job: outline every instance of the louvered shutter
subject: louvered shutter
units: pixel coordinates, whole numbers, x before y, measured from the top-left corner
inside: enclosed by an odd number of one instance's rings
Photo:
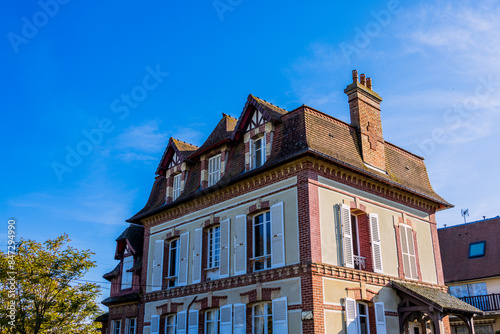
[[[271,267],[273,268],[280,267],[285,265],[284,224],[283,205],[283,201],[272,206],[271,207],[271,260]]]
[[[220,258],[219,277],[224,278],[229,276],[230,254],[230,220],[226,219],[220,223],[220,248],[221,246],[220,254]]]
[[[177,334],[186,334],[187,320],[187,311],[182,311],[178,313],[177,314]]]
[[[115,322],[113,319],[111,322],[111,329],[110,327],[111,334],[116,334],[114,333],[115,331]]]
[[[265,132],[262,138],[262,161],[262,166],[266,161],[267,152],[266,147],[266,134]]]
[[[357,305],[355,300],[350,298],[345,298],[345,306],[346,322],[347,334],[358,334],[357,310]]]
[[[129,328],[130,320],[131,319],[127,318],[125,320],[125,328],[124,332],[125,334],[129,334]],[[153,334],[152,332],[151,334]]]
[[[164,249],[164,240],[158,240],[154,242],[153,257],[153,265],[152,280],[152,284],[151,291],[155,291],[163,289],[162,288],[163,263]]]
[[[350,207],[344,204],[340,204],[340,215],[341,227],[343,238],[343,250],[344,266],[347,267],[354,268],[354,259],[353,246],[352,233],[351,222]]]
[[[191,310],[189,311],[188,324],[188,334],[196,334],[198,333],[198,329],[199,311],[197,310]]]
[[[151,316],[151,320],[150,333],[153,334],[159,334],[159,330],[160,316],[158,315],[153,315]]]
[[[272,301],[273,323],[273,334],[288,334],[288,318],[287,301],[287,297],[283,297],[281,298],[275,299]]]
[[[179,276],[178,285],[181,286],[187,285],[188,271],[189,248],[189,232],[186,232],[180,235],[180,253],[179,272]]]
[[[254,152],[255,150],[254,143],[253,139],[250,139],[249,142],[249,163],[250,169],[253,169],[254,167],[255,156],[253,155],[255,154]]]
[[[406,226],[404,225],[399,225],[400,237],[401,241],[402,253],[403,263],[403,267],[404,273],[406,278],[411,278],[410,261],[409,255],[408,252],[408,243],[406,230]]]
[[[381,245],[380,238],[380,232],[379,225],[378,214],[371,213],[373,214],[369,214],[370,225],[371,229],[371,240],[372,248],[373,266],[374,272],[381,273],[383,272],[382,257]]]
[[[416,279],[418,279],[417,268],[416,260],[415,251],[414,237],[412,228],[408,226],[406,229],[408,244],[408,250],[410,263],[411,273],[411,278]]]
[[[202,236],[203,230],[201,228],[194,230],[194,239],[193,256],[192,279],[192,283],[200,283],[201,281],[202,261]]]
[[[229,305],[225,305],[221,307],[220,308],[220,334],[232,334],[232,306],[231,304]]]
[[[234,270],[236,275],[246,274],[247,269],[246,266],[247,259],[246,238],[246,226],[247,222],[246,219],[246,215],[240,215],[235,217],[235,225],[234,248]]]
[[[245,334],[246,332],[246,304],[234,304],[234,329],[233,334]]]
[[[385,312],[384,303],[382,302],[376,302],[378,303],[374,303],[375,308],[376,324],[377,334],[386,334],[387,332],[386,327],[385,316]]]

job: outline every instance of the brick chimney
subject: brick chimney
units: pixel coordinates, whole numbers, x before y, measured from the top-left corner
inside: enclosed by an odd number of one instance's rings
[[[385,159],[385,143],[383,137],[380,110],[380,105],[382,98],[372,90],[372,82],[371,78],[365,78],[365,74],[361,74],[361,82],[358,81],[358,74],[357,70],[353,70],[352,75],[353,80],[352,84],[348,85],[344,91],[347,95],[350,109],[351,125],[357,128],[360,137],[362,157],[366,164],[384,171],[386,170]]]

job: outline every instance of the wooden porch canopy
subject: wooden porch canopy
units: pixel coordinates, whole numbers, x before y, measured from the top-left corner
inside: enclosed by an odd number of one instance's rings
[[[454,315],[463,320],[470,333],[474,334],[474,326],[473,317],[476,315],[483,315],[482,311],[437,288],[398,281],[399,282],[392,282],[392,286],[396,291],[398,295],[402,300],[398,306],[399,321],[401,333],[404,333],[404,326],[405,322],[412,313],[417,312],[425,313],[433,322],[435,334],[444,334],[443,317],[450,315]]]

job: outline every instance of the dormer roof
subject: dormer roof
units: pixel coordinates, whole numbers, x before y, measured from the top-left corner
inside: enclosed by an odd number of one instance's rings
[[[192,158],[211,148],[230,140],[232,136],[234,130],[238,121],[237,119],[228,115],[223,113],[221,119],[217,125],[204,143],[194,152],[188,158]]]
[[[127,248],[132,254],[137,256],[142,254],[143,246],[144,228],[142,225],[134,224],[130,224],[120,235],[116,240],[117,244],[115,255],[115,259],[119,259],[126,252]]]
[[[199,148],[196,146],[171,137],[169,141],[156,171],[156,175],[164,175],[166,170],[172,165],[176,165],[182,163],[190,155]]]

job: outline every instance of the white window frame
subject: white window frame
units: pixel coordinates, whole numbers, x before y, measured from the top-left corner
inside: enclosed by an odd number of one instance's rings
[[[208,164],[208,186],[210,186],[214,185],[220,180],[221,172],[221,154],[219,154],[209,159]]]
[[[271,305],[271,310],[272,308],[272,303],[273,302],[269,301],[267,302],[263,302],[252,305],[252,324],[251,322],[252,330],[252,334],[256,334],[255,329],[255,319],[258,317],[262,317],[265,319],[264,326],[264,334],[268,334],[268,325],[266,326],[270,320],[271,324],[271,327],[273,327],[273,313],[269,314],[268,313],[268,309],[267,305]],[[266,305],[264,308],[265,311],[263,315],[255,315],[255,309],[257,306],[261,306],[262,305]]]
[[[211,227],[207,230],[208,237],[207,258],[207,269],[212,269],[220,267],[221,246],[221,242],[220,225],[215,226]]]
[[[128,328],[126,333],[124,334],[136,334],[137,330],[137,318],[133,317],[135,318],[128,318]],[[132,323],[133,320],[133,325]]]
[[[256,264],[258,261],[254,261],[253,267],[254,271],[260,271],[264,270],[271,269],[272,266],[271,255],[272,254],[271,249],[267,249],[267,244],[272,242],[271,219],[271,211],[267,211],[254,216],[252,220],[252,230],[253,240],[252,244],[253,252],[253,261],[263,257],[267,257],[270,259],[263,261],[264,268],[256,270]],[[264,231],[263,235],[264,241],[263,240],[264,250],[264,254],[262,255],[256,256],[256,234],[255,232],[256,220],[260,216],[264,217],[263,223],[264,227],[263,231]],[[270,233],[267,236],[266,229],[266,224],[269,224],[269,229]],[[266,216],[268,216],[268,220],[265,220]]]
[[[121,286],[121,290],[130,289],[132,288],[133,274],[132,272],[128,272],[128,270],[132,269],[132,268],[134,264],[134,260],[132,255],[125,257],[122,260],[122,269]],[[131,259],[130,263],[128,260]],[[124,260],[128,259],[127,260],[127,262]],[[126,262],[127,264],[127,268],[126,266]]]
[[[115,332],[110,334],[120,334],[121,332],[121,320],[113,320],[113,332]]]
[[[177,332],[177,319],[176,314],[170,314],[172,315],[167,315],[165,318],[165,327],[164,325],[165,330],[165,334],[167,334],[167,330],[168,328],[172,328],[174,334]],[[168,325],[168,320],[169,318],[173,318],[173,325]]]
[[[414,280],[418,280],[418,268],[417,263],[415,242],[414,237],[413,230],[412,226],[404,224],[400,224],[400,240],[401,238],[401,229],[405,229],[405,240],[401,240],[401,251],[403,255],[403,270],[405,278]],[[409,272],[407,273],[404,267],[404,255],[408,256],[408,268]],[[415,262],[415,268],[416,272],[413,272],[411,262],[412,264],[412,257]],[[406,246],[407,252],[404,252],[404,247],[403,242],[407,242]],[[413,254],[410,253],[410,241],[412,243],[411,248],[413,248]],[[408,235],[408,228],[410,231],[411,240],[409,240]]]
[[[252,150],[253,154],[252,159],[252,165],[251,163],[252,168],[258,168],[264,165],[266,161],[266,141],[265,137],[266,135],[264,132],[264,135],[259,137],[260,138],[253,139],[252,144],[253,145]],[[257,166],[257,158],[258,154],[260,154],[261,162],[261,164]],[[260,153],[259,151],[258,153],[256,148],[259,141],[261,142],[261,146],[259,149]]]
[[[180,238],[172,239],[169,243],[168,266],[167,273],[168,281],[167,288],[169,288],[176,287],[178,283],[179,269],[180,255]],[[174,271],[176,271],[172,273],[171,270],[172,252],[174,248],[176,251],[175,258],[175,264]],[[176,241],[176,246],[172,248],[172,244]]]
[[[205,333],[208,333],[208,325],[209,321],[208,318],[208,314],[211,312],[216,312],[216,315],[215,320],[210,320],[210,322],[215,324],[215,334],[219,334],[220,330],[220,309],[216,308],[218,309],[210,309],[205,312],[205,316],[204,329]]]
[[[369,312],[369,309],[368,304],[367,304],[363,302],[358,302],[356,303],[357,311],[357,316],[358,328],[358,332],[361,334],[361,318],[366,318],[367,331],[366,334],[370,334]],[[365,315],[361,315],[360,310],[360,305],[364,305],[365,307],[366,313]]]
[[[181,193],[181,184],[182,178],[181,180],[182,174],[180,173],[173,175],[173,195],[172,197],[174,202],[180,195]]]

